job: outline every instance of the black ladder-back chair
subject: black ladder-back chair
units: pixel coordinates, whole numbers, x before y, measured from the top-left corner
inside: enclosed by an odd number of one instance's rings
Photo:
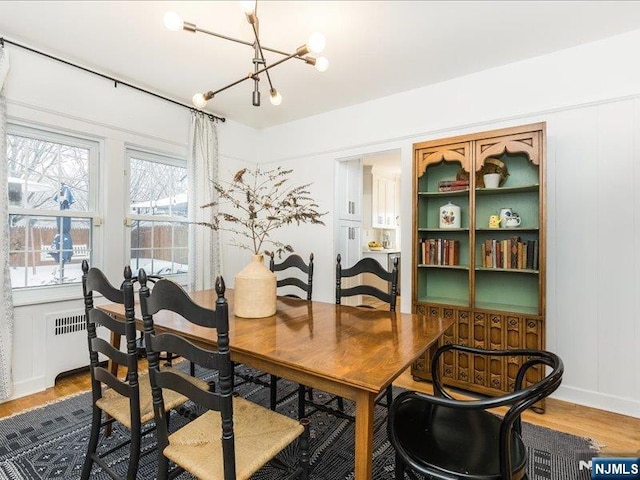
[[[391,271],[387,271],[378,261],[372,258],[363,258],[350,268],[342,268],[341,261],[341,255],[338,253],[336,265],[336,304],[341,304],[342,298],[352,296],[363,295],[367,295],[375,297],[384,302],[389,304],[390,311],[396,311],[398,273],[398,259],[395,257],[393,267]],[[389,291],[385,292],[371,285],[359,285],[347,288],[342,288],[342,279],[357,276],[364,273],[374,274],[385,281],[389,282]],[[368,305],[360,305],[366,307]]]
[[[297,269],[307,276],[307,281],[305,282],[298,276],[290,276],[277,279],[277,288],[292,286],[299,288],[309,302],[312,297],[314,262],[314,254],[310,253],[309,264],[305,263],[301,256],[294,254],[289,255],[282,263],[275,263],[274,252],[269,252],[270,260],[269,267],[272,272],[282,272],[290,269]],[[267,387],[270,389],[270,408],[275,411],[278,402],[277,395],[277,382],[280,378],[274,375],[270,375],[268,383],[264,378],[269,374],[265,373],[260,373],[256,375],[242,373],[235,370],[234,366],[235,375],[243,380],[240,382],[235,382],[236,387],[248,382]],[[298,295],[290,293],[284,296],[295,298],[304,298]],[[310,390],[308,394],[310,399],[312,394]],[[305,390],[307,387],[302,386]]]
[[[146,350],[144,340],[144,332],[142,331],[139,336],[136,345],[138,349],[138,353],[139,357],[146,357]],[[164,277],[157,275],[149,274],[147,277],[147,282],[154,284],[160,280]],[[164,356],[160,356],[160,359],[167,362],[167,365],[171,366],[174,358],[168,354]],[[195,376],[195,365],[192,363],[190,363],[190,372],[191,376]],[[138,277],[133,275],[132,280],[132,284],[138,282]]]
[[[389,272],[381,266],[379,262],[371,258],[363,258],[350,268],[343,269],[341,263],[341,255],[338,253],[336,264],[336,304],[340,305],[343,297],[362,295],[369,295],[389,304],[389,308],[392,312],[396,310],[398,271],[398,258],[394,259],[393,270]],[[299,397],[299,416],[303,417],[310,413],[306,412],[305,404],[309,404],[312,408],[311,413],[317,410],[321,410],[343,418],[353,419],[352,415],[344,414],[344,402],[341,396],[331,396],[326,402],[319,403]],[[364,273],[374,274],[385,281],[389,282],[389,292],[385,292],[371,285],[358,285],[347,288],[342,288],[342,279],[354,277]],[[376,399],[376,403],[390,408],[393,397],[392,387],[390,384]],[[337,402],[337,409],[331,406],[332,402]],[[373,308],[368,305],[358,305],[362,307]],[[308,392],[311,396],[313,392]]]
[[[146,356],[146,352],[144,344],[144,332],[140,332],[136,345],[137,345],[139,357],[143,358]],[[148,275],[148,280],[152,283],[154,283],[163,277],[156,275]],[[133,276],[131,279],[132,283],[136,283],[138,280],[137,276]],[[124,285],[124,281],[120,288],[122,289]],[[169,361],[172,359],[168,359]]]
[[[564,370],[563,361],[556,355],[546,351],[524,349],[512,350],[489,350],[457,345],[444,345],[437,350],[432,359],[432,381],[434,389],[434,396],[417,392],[403,392],[394,399],[389,413],[387,427],[389,439],[396,452],[395,479],[405,479],[405,472],[413,479],[419,478],[417,474],[432,478],[445,479],[519,480],[526,477],[527,453],[522,438],[520,414],[556,390],[560,385]],[[456,400],[445,390],[440,379],[439,361],[442,356],[455,350],[471,355],[481,355],[491,357],[507,357],[518,356],[524,358],[516,377],[514,391],[500,396],[473,400]],[[548,366],[550,370],[536,383],[526,382],[527,372],[533,366],[544,372]],[[486,410],[501,406],[510,406],[502,419]]]
[[[309,262],[305,263],[301,256],[294,254],[290,255],[280,263],[275,262],[274,254],[270,252],[270,263],[269,267],[272,272],[283,272],[291,268],[297,269],[308,276],[306,283],[298,277],[292,276],[277,279],[277,288],[290,286],[297,287],[304,293],[304,297],[293,294],[286,295],[296,298],[306,298],[306,300],[312,300],[313,279],[314,267],[314,254],[310,253]]]
[[[117,472],[108,465],[104,458],[114,451],[129,444],[129,462],[126,478],[135,480],[140,456],[140,445],[142,436],[153,430],[153,426],[142,431],[142,425],[153,419],[151,391],[148,374],[139,374],[134,311],[134,297],[131,269],[127,266],[124,271],[125,280],[121,289],[115,288],[98,268],[90,268],[86,259],[82,264],[82,281],[87,327],[92,396],[92,418],[90,438],[81,476],[83,480],[90,478],[92,466],[96,463],[113,478],[121,478]],[[116,420],[131,431],[130,438],[106,452],[97,452],[100,431],[104,427],[110,427]],[[103,296],[108,300],[125,306],[125,321],[118,320],[94,307],[93,296],[94,292]],[[127,344],[126,353],[113,346],[107,341],[97,336],[96,328],[100,324],[113,333],[125,337]],[[126,368],[126,378],[121,379],[99,363],[98,354],[103,354],[111,361]],[[165,404],[168,409],[177,407],[186,402],[186,398],[173,394]],[[103,422],[103,411],[106,417]]]
[[[376,260],[372,258],[363,258],[350,268],[343,269],[341,263],[341,255],[338,253],[336,264],[336,303],[341,305],[341,299],[345,297],[357,295],[369,295],[389,304],[389,311],[396,312],[398,276],[398,257],[394,258],[392,270],[388,271]],[[357,276],[364,273],[372,274],[389,283],[389,291],[385,292],[371,285],[360,285],[349,288],[342,289],[342,279]],[[376,399],[376,403],[379,403],[389,409],[393,398],[392,387],[390,384],[381,395]],[[359,305],[362,307],[373,308],[369,305]],[[385,402],[380,402],[383,397]]]
[[[228,305],[224,296],[225,286],[221,276],[216,279],[217,300],[214,311],[195,304],[180,286],[167,280],[158,281],[152,291],[147,288],[144,271],[140,270],[139,276],[141,287],[139,293],[144,325],[154,403],[159,453],[158,476],[160,480],[171,478],[185,470],[202,479],[246,479],[299,437],[300,459],[298,469],[293,473],[303,479],[308,479],[308,419],[300,422],[233,395],[233,364],[230,357]],[[215,331],[216,346],[199,346],[181,336],[170,333],[154,333],[153,315],[164,310],[175,312],[193,324]],[[173,372],[166,372],[159,369],[158,353],[164,351],[174,353],[208,369],[219,371],[219,390],[210,391]],[[164,403],[166,391],[176,391],[188,397],[202,409],[204,413],[170,435],[166,427]],[[170,462],[174,464],[169,474]]]
[[[290,287],[297,287],[304,295],[304,297],[290,293],[285,295],[294,298],[304,298],[308,301],[312,300],[314,264],[314,253],[310,254],[308,263],[306,263],[300,255],[293,253],[279,263],[275,263],[275,255],[271,251],[269,268],[273,272],[285,272],[291,269],[297,269],[307,276],[306,283],[297,276],[289,276],[277,278],[277,288]],[[271,374],[270,379],[270,405],[272,410],[276,410],[277,400],[277,382],[279,378]],[[306,391],[311,401],[312,399],[312,390],[304,385],[299,385],[298,395],[304,395]]]

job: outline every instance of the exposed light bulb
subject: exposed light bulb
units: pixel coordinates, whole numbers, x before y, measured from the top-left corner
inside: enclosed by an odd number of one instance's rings
[[[164,24],[166,28],[172,31],[177,31],[183,29],[183,21],[181,17],[175,12],[166,12],[164,16]]]
[[[329,65],[329,61],[326,57],[322,56],[321,56],[316,59],[315,68],[320,72],[324,72],[328,69]]]
[[[251,1],[240,1],[238,2],[240,7],[246,15],[253,15],[255,12],[255,8],[256,4],[255,0]]]
[[[193,94],[192,101],[195,107],[200,108],[200,109],[205,107],[207,103],[207,101],[205,98],[204,94],[200,93]]]
[[[270,101],[272,105],[277,106],[281,104],[283,99],[281,95],[276,89],[272,89],[270,93]]]
[[[310,51],[317,54],[324,50],[326,44],[326,40],[323,34],[318,32],[314,32],[309,38],[307,45]]]

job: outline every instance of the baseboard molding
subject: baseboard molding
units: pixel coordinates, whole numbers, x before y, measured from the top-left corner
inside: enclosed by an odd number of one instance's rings
[[[9,398],[8,398],[3,401],[8,401],[13,400],[33,394],[42,392],[46,389],[45,380],[45,376],[39,376],[22,381],[14,382],[13,386],[14,388],[13,395]]]
[[[14,391],[11,397],[1,401],[0,403],[18,399],[30,395],[43,392],[48,388],[55,386],[53,385],[46,385],[45,380],[45,375],[14,383]],[[55,379],[56,381],[67,376],[89,371],[89,366],[83,366],[75,369],[60,373]],[[107,361],[105,360],[98,363],[103,367],[107,367]]]
[[[552,395],[553,398],[567,402],[573,403],[633,417],[640,418],[640,401],[636,399],[626,398],[601,393],[568,386],[560,386],[556,392]]]

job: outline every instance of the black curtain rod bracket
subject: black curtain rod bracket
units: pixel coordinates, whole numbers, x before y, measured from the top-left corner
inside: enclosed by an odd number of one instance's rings
[[[114,88],[117,88],[119,84],[147,94],[190,110],[190,111],[194,111],[193,107],[142,88],[128,83],[82,66],[40,51],[34,49],[5,38],[0,36],[0,46],[4,46],[5,42],[9,44],[26,50],[76,68],[114,82]],[[196,110],[206,115],[213,120],[218,120],[222,122],[226,121],[226,117],[220,117],[210,113],[200,110]]]

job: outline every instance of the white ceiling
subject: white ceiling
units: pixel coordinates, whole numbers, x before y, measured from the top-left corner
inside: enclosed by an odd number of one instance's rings
[[[261,81],[262,107],[251,106],[252,81],[247,81],[220,94],[208,104],[208,111],[256,128],[264,128],[543,54],[640,28],[640,1],[262,1],[258,8],[262,45],[290,52],[305,42],[311,32],[322,31],[328,40],[324,54],[330,59],[330,69],[324,74],[298,60],[291,60],[270,70],[274,85],[284,96],[283,104],[276,108],[269,103],[267,81]],[[251,41],[253,32],[235,1],[0,1],[0,35],[188,104],[193,93],[220,88],[246,75],[252,68],[252,47],[201,34],[167,31],[163,25],[163,14],[171,9],[204,29]],[[266,61],[274,61],[281,57],[269,54]]]

